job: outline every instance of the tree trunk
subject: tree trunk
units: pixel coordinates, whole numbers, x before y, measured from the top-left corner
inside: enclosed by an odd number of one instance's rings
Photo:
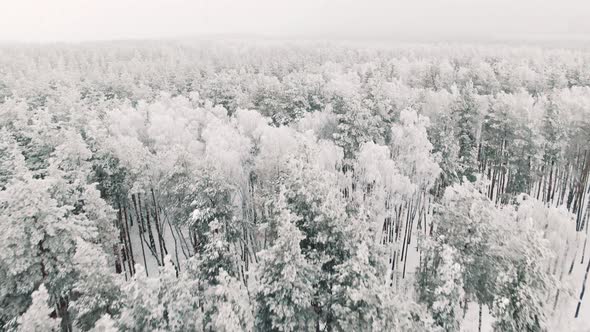
[[[155,198],[154,190],[152,188],[151,191],[154,206],[154,210],[155,212],[154,217],[159,244],[162,262],[164,262],[164,254],[168,254],[167,248],[166,248],[164,239],[162,234],[163,230],[163,224],[160,217],[159,216],[159,211],[157,202]]]
[[[590,269],[590,259],[589,259],[587,264],[585,273],[579,299],[576,310],[575,314],[575,318],[577,318],[578,317],[582,301],[584,296],[587,278],[588,278],[588,274]]]
[[[146,224],[149,242],[150,248],[157,258],[158,254],[153,234],[152,227],[150,219],[150,213],[151,215],[147,202],[145,203],[146,215]]]
[[[176,263],[177,271],[180,272],[180,268],[181,268],[179,260],[178,249],[178,242],[171,225],[168,223],[171,235],[172,235],[174,242],[174,246]]]
[[[128,249],[130,260],[128,260],[129,267],[131,276],[135,274],[135,264],[133,251],[130,236],[127,214],[127,208],[125,205],[123,209],[124,220],[124,224],[126,236],[128,244]]]
[[[61,330],[63,332],[69,332],[73,331],[73,326],[70,315],[68,309],[69,305],[69,301],[65,298],[61,297],[58,299],[57,308],[57,316],[62,319],[61,320],[60,324]]]
[[[551,165],[549,177],[548,185],[545,202],[548,203],[550,203],[551,196],[552,190],[552,183],[553,179],[554,165],[555,161],[553,160],[552,160]]]
[[[479,303],[478,321],[478,332],[481,332],[482,324],[482,318],[483,304],[481,303]]]
[[[139,228],[139,233],[140,241],[142,252],[144,263],[144,267],[146,274],[146,276],[149,276],[147,263],[144,246],[142,223],[140,217],[136,202],[135,196],[136,195],[132,194],[132,198],[134,205],[135,210],[137,219],[137,223]],[[130,215],[131,221],[132,219]]]
[[[494,169],[492,179],[491,188],[489,192],[489,198],[492,202],[494,199],[494,193],[496,184],[497,176],[497,167],[494,167]]]

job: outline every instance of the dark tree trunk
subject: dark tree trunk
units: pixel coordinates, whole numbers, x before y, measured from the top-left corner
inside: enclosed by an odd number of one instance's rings
[[[589,271],[590,269],[590,259],[589,259],[587,264],[585,273],[579,299],[576,310],[575,314],[575,318],[579,317],[579,313],[582,301],[585,293],[585,289]]]
[[[147,202],[145,203],[146,215],[146,224],[149,242],[150,249],[154,254],[157,259],[158,255],[154,237],[153,234],[150,216],[150,213],[149,208]]]
[[[482,324],[482,317],[483,307],[482,303],[479,303],[478,321],[478,332],[481,332]]]
[[[163,229],[163,225],[160,217],[159,216],[159,211],[153,188],[151,191],[154,207],[155,214],[154,215],[154,220],[155,222],[158,239],[161,256],[162,261],[164,264],[164,255],[168,253],[163,236],[162,235]]]
[[[61,320],[60,324],[61,330],[63,332],[69,332],[73,331],[73,326],[70,315],[68,309],[69,305],[69,301],[66,298],[60,297],[57,304],[57,316],[62,319]]]
[[[132,198],[136,214],[138,227],[139,227],[139,233],[140,241],[142,252],[144,263],[144,267],[146,274],[146,276],[149,276],[146,257],[145,253],[144,244],[143,233],[142,224],[139,212],[137,206],[135,196],[136,195],[132,194]]]
[[[130,233],[127,214],[127,208],[125,205],[123,209],[124,221],[124,225],[123,225],[125,228],[126,238],[128,245],[128,249],[130,260],[128,260],[128,262],[130,270],[131,275],[135,275],[135,264],[133,251],[130,237]]]

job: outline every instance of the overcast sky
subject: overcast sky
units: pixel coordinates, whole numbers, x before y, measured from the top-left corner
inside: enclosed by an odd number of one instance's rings
[[[37,42],[103,40],[141,38],[184,37],[210,35],[251,35],[275,37],[336,38],[388,38],[392,37],[409,39],[464,38],[476,39],[493,37],[548,36],[585,38],[590,35],[590,0],[388,0],[216,0],[0,0],[0,41],[29,41]]]

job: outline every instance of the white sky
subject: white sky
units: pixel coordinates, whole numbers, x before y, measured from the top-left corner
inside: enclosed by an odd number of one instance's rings
[[[261,35],[273,37],[340,38],[475,38],[548,35],[555,36],[590,36],[590,0],[353,0],[172,0],[0,0],[0,41],[71,41],[143,38],[180,37],[217,34],[242,35]]]

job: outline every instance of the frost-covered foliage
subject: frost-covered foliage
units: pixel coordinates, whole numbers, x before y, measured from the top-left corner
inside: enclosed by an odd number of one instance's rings
[[[177,331],[198,330],[202,325],[202,314],[199,309],[200,298],[195,281],[184,276],[177,277],[175,268],[169,256],[165,258],[166,265],[159,269],[159,275],[154,277],[146,277],[142,267],[138,265],[134,277],[123,289],[123,308],[118,316],[118,326],[125,330],[154,330]]]
[[[580,261],[586,262],[590,196],[590,65],[590,54],[586,50],[445,45],[362,46],[351,44],[168,41],[131,43],[102,45],[4,46],[0,48],[0,316],[0,329],[42,330],[40,323],[64,331],[298,331],[460,331],[465,313],[475,305],[491,312],[489,326],[501,331],[537,331],[556,326],[555,313],[570,310],[575,296],[584,309],[584,291],[578,294]]]
[[[389,308],[392,294],[385,281],[387,267],[382,248],[376,244],[373,234],[374,230],[366,220],[360,219],[355,219],[350,221],[347,231],[349,244],[348,253],[349,257],[342,263],[336,266],[336,283],[332,288],[333,308],[337,329],[345,331],[354,330],[385,330],[397,317],[397,313],[391,312]]]
[[[44,285],[42,283],[37,290],[32,293],[32,302],[27,311],[20,316],[18,320],[18,331],[58,331],[59,327],[60,319],[50,317],[52,310],[49,305],[49,295]]]
[[[559,254],[567,256],[567,249],[552,247],[548,239],[551,235],[551,227],[555,227],[569,218],[563,210],[548,208],[533,199],[524,200],[516,209],[511,206],[497,207],[480,191],[485,189],[485,184],[480,183],[457,185],[447,188],[436,222],[435,238],[427,241],[425,248],[427,255],[420,267],[418,283],[422,299],[431,305],[435,321],[438,310],[451,308],[447,302],[453,299],[459,304],[459,292],[464,292],[467,300],[487,305],[495,319],[494,328],[500,331],[543,330],[547,328],[547,318],[552,308],[546,299],[556,297],[555,291],[565,290],[567,295],[568,285],[558,281],[555,259]],[[457,326],[450,328],[446,320],[440,318],[437,323],[447,329],[457,330]],[[460,278],[454,282],[446,283],[449,278]],[[452,286],[459,287],[458,291],[452,291]],[[438,299],[438,294],[443,294],[442,301]],[[574,235],[568,241],[576,241]]]
[[[392,157],[396,162],[401,173],[410,178],[419,190],[428,190],[432,187],[440,172],[440,168],[438,165],[438,156],[432,154],[433,147],[428,138],[427,129],[429,125],[429,121],[427,117],[419,115],[413,110],[403,110],[400,115],[400,124],[393,124],[391,130],[391,145]]]
[[[110,314],[114,315],[120,313],[121,303],[120,293],[123,281],[120,276],[113,277],[112,273],[110,269],[107,255],[88,243],[78,240],[76,252],[73,258],[75,265],[80,272],[79,278],[74,285],[73,291],[76,295],[75,300],[70,303],[70,309],[76,318],[75,325],[83,329],[87,329],[92,326],[106,315]]]
[[[106,314],[105,314],[96,322],[93,328],[88,331],[95,332],[117,332],[118,330],[115,321],[112,319],[110,315]]]
[[[316,314],[313,309],[312,304],[314,293],[314,286],[319,272],[301,253],[300,243],[305,237],[296,225],[297,219],[287,208],[283,197],[279,197],[276,208],[277,238],[272,247],[259,254],[261,260],[258,266],[258,290],[257,301],[258,305],[257,314],[257,327],[262,330],[295,331],[312,329],[314,324]]]
[[[453,248],[444,244],[440,254],[440,264],[437,271],[440,282],[434,289],[432,308],[434,319],[447,331],[458,331],[460,324],[460,305],[463,295],[462,267],[456,260],[456,254]]]
[[[241,281],[231,276],[221,269],[218,278],[218,283],[205,291],[205,307],[204,330],[219,331],[250,331],[253,327],[254,320],[247,292]]]

